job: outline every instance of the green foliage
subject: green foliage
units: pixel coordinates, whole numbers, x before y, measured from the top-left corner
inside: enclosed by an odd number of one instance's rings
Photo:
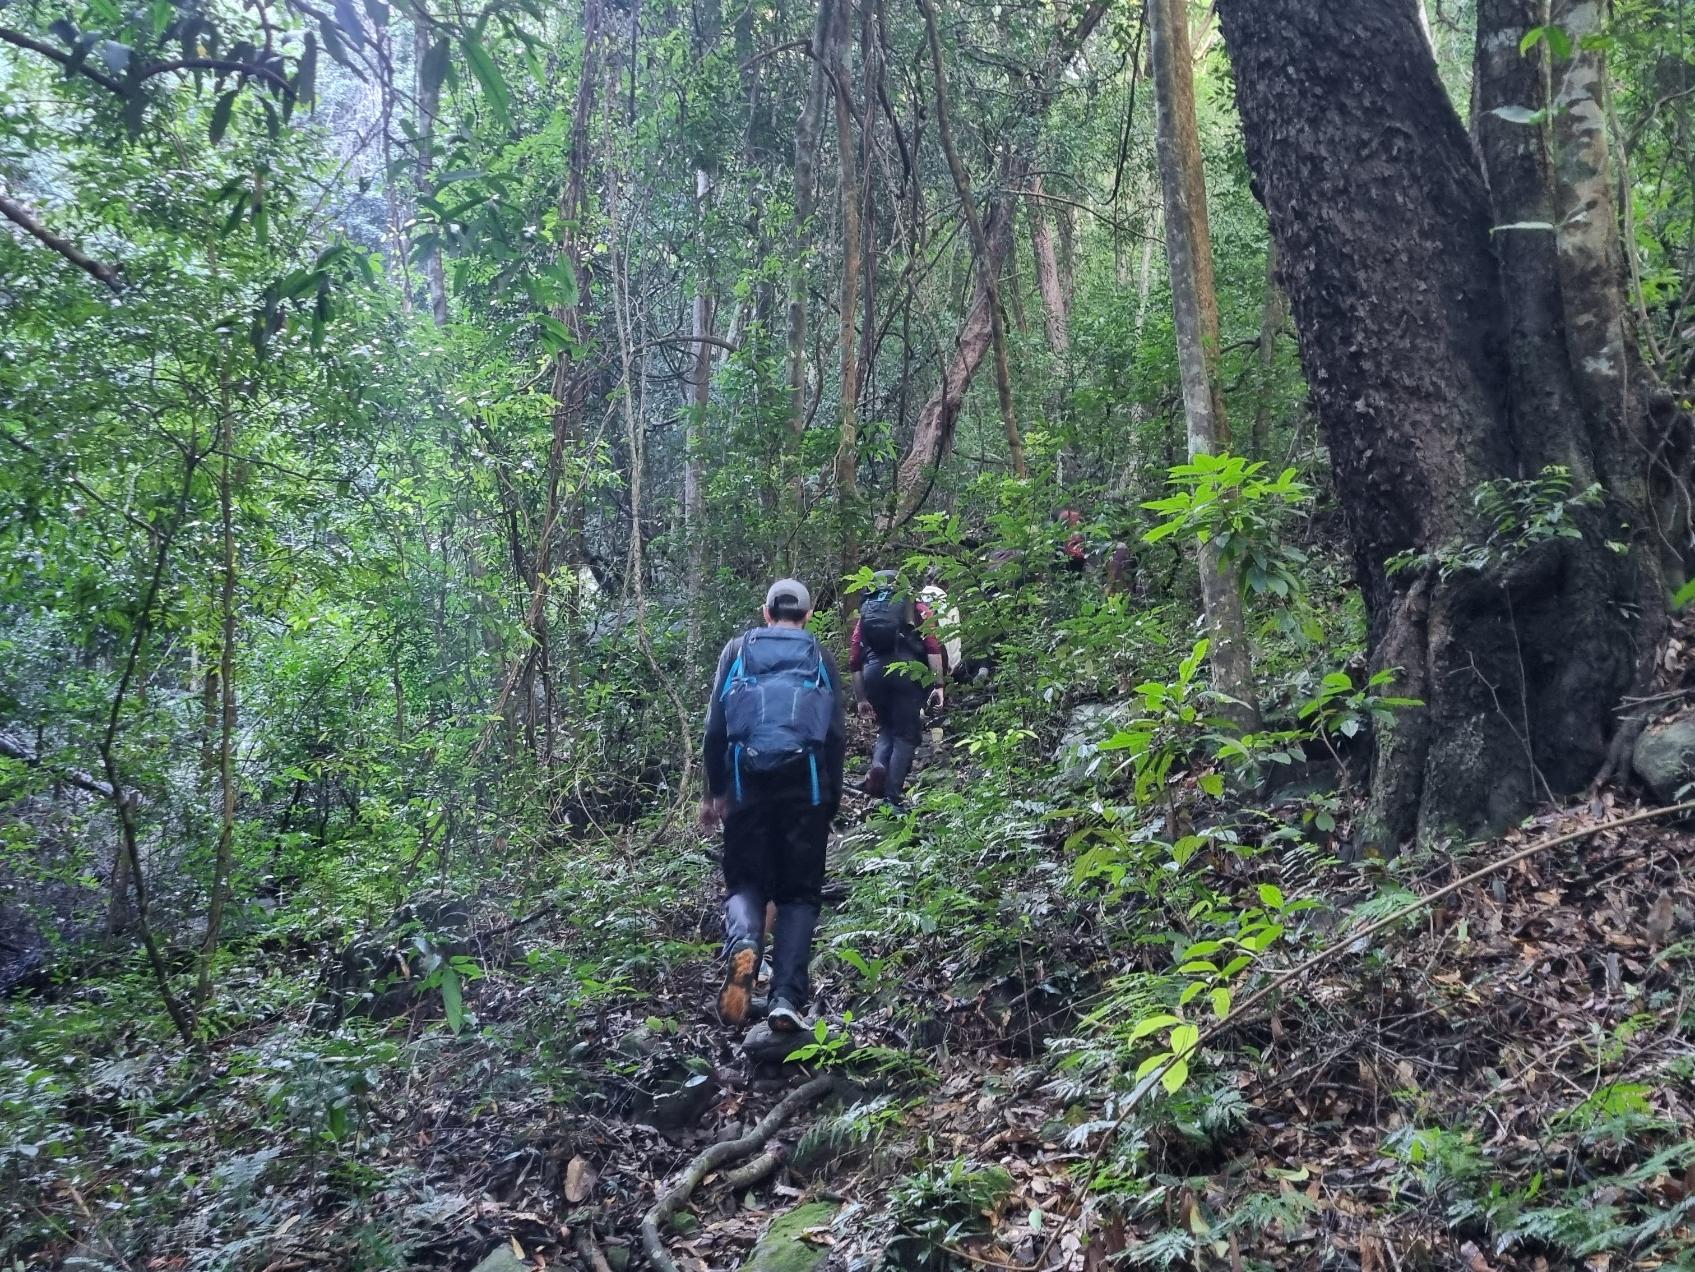
[[[1261,475],[1268,465],[1232,454],[1200,454],[1188,463],[1171,466],[1167,480],[1175,493],[1142,505],[1164,518],[1142,537],[1152,544],[1178,533],[1214,547],[1224,568],[1239,572],[1244,596],[1294,602],[1303,594],[1302,571],[1309,557],[1284,539],[1284,528],[1289,513],[1311,501],[1310,489],[1296,478],[1296,469],[1287,467],[1274,480]]]
[[[1391,573],[1412,569],[1435,569],[1444,579],[1463,573],[1482,574],[1512,563],[1537,546],[1561,539],[1575,539],[1583,537],[1582,512],[1600,507],[1604,495],[1598,482],[1574,494],[1569,468],[1551,464],[1534,478],[1494,480],[1480,484],[1473,496],[1473,508],[1486,536],[1479,541],[1444,547],[1429,553],[1397,555],[1387,563]]]
[[[917,1269],[948,1267],[950,1260],[946,1247],[987,1229],[991,1215],[1011,1190],[1013,1180],[1004,1167],[959,1159],[935,1165],[897,1181],[890,1190],[890,1203],[898,1232],[889,1252],[902,1266]]]

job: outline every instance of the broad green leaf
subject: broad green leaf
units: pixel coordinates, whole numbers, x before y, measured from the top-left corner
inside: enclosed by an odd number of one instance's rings
[[[462,1029],[464,1022],[464,1014],[461,983],[459,973],[450,964],[442,966],[440,987],[446,1020],[452,1032],[457,1035]]]
[[[1174,1015],[1162,1013],[1139,1020],[1129,1034],[1128,1041],[1133,1042],[1172,1025],[1180,1023],[1180,1018]]]
[[[1162,1085],[1167,1093],[1173,1094],[1185,1084],[1189,1074],[1189,1066],[1187,1060],[1177,1059],[1163,1074],[1161,1080]]]
[[[1525,125],[1540,123],[1547,118],[1547,112],[1543,110],[1533,110],[1527,107],[1516,105],[1508,105],[1494,108],[1487,113],[1494,115],[1510,123]]]
[[[474,37],[468,37],[464,44],[464,50],[469,67],[483,89],[490,107],[499,123],[503,126],[510,124],[510,92],[504,78],[483,44]]]
[[[1135,1074],[1135,1079],[1139,1081],[1173,1058],[1172,1053],[1168,1051],[1157,1053],[1146,1058],[1139,1066]]]
[[[237,95],[237,90],[231,89],[221,94],[214,105],[209,126],[209,138],[212,145],[216,146],[221,142],[227,130]]]

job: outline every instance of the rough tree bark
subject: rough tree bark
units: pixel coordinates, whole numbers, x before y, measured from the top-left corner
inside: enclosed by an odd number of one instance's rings
[[[1615,231],[1599,128],[1571,138],[1551,165],[1546,132],[1480,112],[1477,149],[1447,100],[1413,0],[1219,0],[1251,169],[1267,211],[1366,601],[1373,668],[1397,668],[1400,690],[1425,701],[1377,739],[1366,846],[1496,827],[1517,816],[1544,789],[1573,792],[1595,776],[1621,732],[1617,708],[1648,663],[1663,627],[1667,593],[1654,491],[1675,482],[1664,440],[1689,425],[1643,375],[1633,347],[1605,315],[1623,312],[1618,274],[1598,257]],[[1570,467],[1574,489],[1601,482],[1604,505],[1578,516],[1581,539],[1549,538],[1478,570],[1445,571],[1416,559],[1484,539],[1472,499],[1480,483],[1534,475],[1551,463]],[[1545,48],[1519,58],[1516,44],[1540,7],[1522,0],[1481,0],[1477,36],[1482,109],[1546,104]],[[1578,104],[1598,87],[1598,51],[1585,49],[1574,64],[1552,68],[1564,99]],[[1551,221],[1556,202],[1588,219],[1559,232],[1493,227]],[[1596,5],[1559,4],[1569,30],[1604,16]],[[1416,564],[1394,572],[1388,563],[1406,553]]]
[[[1173,303],[1179,369],[1187,424],[1188,457],[1229,451],[1231,439],[1218,376],[1219,328],[1203,168],[1198,139],[1186,0],[1147,0],[1147,27],[1156,98],[1156,143],[1165,214],[1165,239]],[[1211,642],[1209,661],[1214,689],[1231,701],[1224,713],[1245,732],[1257,728],[1259,716],[1242,600],[1239,570],[1222,560],[1215,542],[1199,544],[1198,561],[1203,606]]]

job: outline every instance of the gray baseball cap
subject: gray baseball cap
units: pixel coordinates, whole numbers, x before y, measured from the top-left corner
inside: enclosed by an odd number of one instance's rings
[[[767,609],[774,607],[780,597],[790,597],[806,611],[812,610],[812,603],[809,591],[800,581],[790,578],[778,580],[771,585],[766,594],[764,604]]]

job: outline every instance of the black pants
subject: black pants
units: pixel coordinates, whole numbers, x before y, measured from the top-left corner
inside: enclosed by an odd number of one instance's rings
[[[813,936],[820,914],[828,836],[833,810],[828,806],[813,806],[805,796],[756,800],[730,812],[724,823],[725,926],[728,947],[762,944],[767,901],[776,903],[777,917],[772,943],[772,998],[783,997],[799,1010],[810,1002],[809,966]]]
[[[880,661],[868,658],[863,668],[865,694],[876,715],[880,730],[871,762],[886,769],[884,790],[887,798],[900,798],[921,735],[923,706],[927,693],[924,683],[912,676],[888,672]]]

